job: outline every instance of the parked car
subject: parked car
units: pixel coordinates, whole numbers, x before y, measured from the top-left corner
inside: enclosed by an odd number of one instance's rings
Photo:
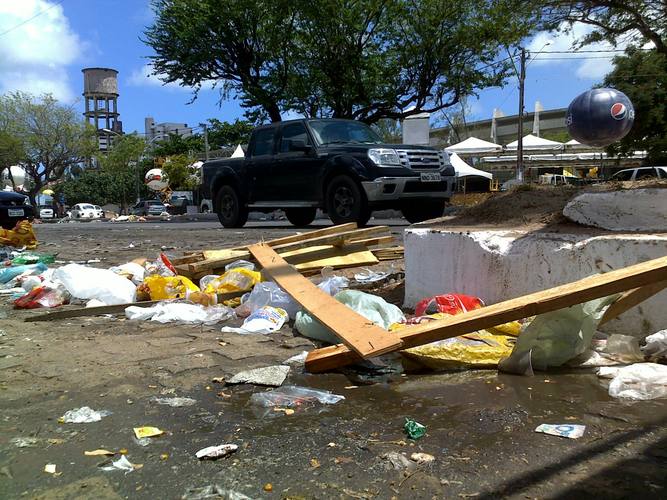
[[[85,203],[75,204],[72,208],[70,212],[70,217],[73,219],[95,219],[100,218],[99,212],[96,209],[94,205]]]
[[[130,214],[140,216],[155,215],[159,216],[160,215],[167,210],[165,205],[159,200],[140,200],[137,204],[130,209]]]
[[[269,213],[276,209],[284,209],[289,222],[298,226],[309,225],[314,219],[318,208],[324,210],[335,224],[354,222],[366,225],[374,209],[400,209],[408,221],[417,222],[441,216],[446,202],[451,196],[455,180],[455,169],[446,163],[445,154],[427,146],[384,144],[376,132],[364,123],[350,120],[332,119],[301,119],[275,123],[257,128],[253,131],[246,157],[208,161],[203,166],[202,199],[213,199],[213,208],[224,227],[241,227],[246,223],[250,209]]]
[[[104,218],[104,210],[99,206],[95,205],[94,208],[96,212],[98,218]]]
[[[612,175],[611,180],[620,181],[629,181],[658,178],[659,179],[667,179],[667,166],[656,166],[654,167],[641,167],[621,170]]]
[[[47,205],[43,205],[38,207],[39,213],[39,218],[42,219],[51,219],[55,217],[55,212],[52,206]]]
[[[0,191],[0,225],[5,229],[13,229],[19,220],[24,220],[33,221],[35,214],[35,209],[31,204],[27,196],[11,191]]]
[[[172,199],[167,207],[167,212],[172,215],[182,215],[187,213],[187,207],[190,203],[188,199],[183,197],[176,198],[172,198]]]

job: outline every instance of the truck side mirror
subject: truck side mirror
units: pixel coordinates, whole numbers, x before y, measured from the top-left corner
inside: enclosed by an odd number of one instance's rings
[[[310,152],[312,148],[308,145],[306,143],[304,140],[296,139],[292,139],[294,140],[290,140],[289,147],[289,151],[300,151],[306,153]]]

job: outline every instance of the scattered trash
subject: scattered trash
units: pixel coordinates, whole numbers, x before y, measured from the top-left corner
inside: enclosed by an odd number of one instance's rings
[[[131,320],[148,320],[163,323],[177,322],[191,324],[203,324],[210,325],[218,323],[234,317],[234,311],[225,305],[218,305],[207,307],[197,304],[193,304],[178,302],[163,302],[150,307],[129,306],[125,310],[126,317]]]
[[[143,282],[146,270],[143,266],[136,262],[131,262],[117,266],[111,267],[109,270],[129,279],[137,286]]]
[[[398,307],[385,301],[380,297],[356,290],[344,290],[333,296],[336,300],[346,305],[381,328],[388,329],[392,324],[397,323],[405,319],[404,315]],[[325,327],[306,312],[299,312],[296,316],[295,327],[299,333],[307,337],[332,344],[341,342],[329,329]]]
[[[271,492],[273,491],[273,487],[271,483],[267,483],[263,486],[263,490],[266,492]]]
[[[81,299],[97,299],[108,305],[124,304],[134,302],[136,295],[136,287],[132,282],[109,270],[100,269],[74,264],[70,264],[54,270],[53,280],[62,283],[72,296]]]
[[[54,288],[39,286],[32,289],[26,294],[20,297],[13,302],[16,309],[32,309],[44,307],[49,308],[57,307],[69,303],[70,299],[70,295],[67,290],[60,286]]]
[[[415,305],[415,316],[422,316],[437,313],[443,313],[453,315],[485,307],[483,301],[477,297],[460,294],[452,294],[450,293],[431,297],[423,299]]]
[[[56,464],[46,464],[44,467],[44,472],[51,474],[56,474]]]
[[[223,457],[229,455],[234,452],[238,450],[238,445],[234,444],[222,444],[222,445],[206,447],[196,452],[196,457],[200,459],[215,459]]]
[[[31,223],[26,220],[20,220],[16,225],[13,230],[9,230],[0,228],[0,245],[18,248],[24,247],[28,249],[33,249],[37,247],[38,242]]]
[[[295,414],[295,410],[290,408],[286,408],[274,407],[273,410],[275,412],[281,412],[288,416],[291,415]]]
[[[305,363],[308,353],[308,351],[302,351],[302,352],[289,358],[283,362],[284,365],[295,366],[303,366]]]
[[[258,309],[248,316],[240,328],[230,327],[224,327],[220,330],[225,333],[254,334],[267,334],[279,330],[288,318],[287,312],[283,309],[270,306],[265,306]]]
[[[415,464],[410,461],[406,456],[399,452],[391,451],[393,452],[388,452],[381,455],[381,458],[389,462],[391,468],[396,470],[409,469],[415,469]]]
[[[576,439],[582,437],[586,428],[586,425],[570,424],[540,424],[535,430],[535,432],[541,433],[573,439]]]
[[[161,405],[165,405],[173,407],[181,407],[192,406],[198,402],[194,399],[186,397],[177,397],[167,398],[153,397],[152,400],[156,403]]]
[[[334,296],[338,293],[345,289],[349,287],[349,281],[347,278],[339,276],[328,276],[316,286],[329,295]]]
[[[235,310],[238,316],[242,317],[246,317],[262,307],[269,306],[282,309],[286,311],[290,318],[294,318],[300,309],[299,304],[295,301],[275,283],[270,281],[257,283],[249,294],[244,295],[239,306]]]
[[[411,460],[421,465],[423,464],[427,464],[431,463],[435,460],[435,456],[425,453],[412,453],[410,457]]]
[[[226,382],[229,384],[251,384],[278,387],[282,385],[290,371],[290,367],[283,365],[275,365],[277,366],[264,367],[239,372]]]
[[[122,455],[118,460],[114,461],[109,465],[100,467],[101,470],[106,471],[113,471],[120,470],[125,471],[126,475],[131,472],[138,469],[142,468],[144,464],[133,464],[127,459],[125,455]]]
[[[241,267],[228,270],[220,276],[206,276],[200,280],[200,286],[202,290],[207,293],[226,293],[240,291],[247,291],[253,288],[257,283],[261,282],[261,273]]]
[[[39,274],[47,270],[48,268],[45,264],[41,263],[36,264],[22,265],[7,267],[0,269],[0,283],[8,283],[13,279],[21,275],[26,274]]]
[[[137,439],[141,439],[149,437],[155,437],[164,434],[164,431],[156,427],[145,426],[143,427],[139,427],[133,429],[135,435]]]
[[[632,336],[616,334],[613,334],[607,339],[604,351],[611,357],[619,361],[626,363],[632,363],[644,361],[644,356],[639,347],[638,339]]]
[[[415,440],[420,438],[424,436],[426,432],[426,426],[417,422],[414,420],[407,418],[405,419],[404,430],[409,438]]]
[[[15,437],[10,440],[10,443],[19,448],[36,447],[40,441],[40,438],[28,437]]]
[[[225,381],[225,377],[213,377],[211,381],[215,383],[224,383]]]
[[[370,270],[371,269],[364,268],[365,273],[358,273],[354,274],[354,279],[358,282],[363,284],[367,284],[377,282],[382,280],[388,277],[391,274],[387,272],[378,272]]]
[[[97,450],[88,451],[84,451],[84,455],[87,456],[112,456],[116,453],[105,449],[95,449]]]
[[[104,417],[111,415],[111,411],[104,410],[96,411],[89,407],[86,406],[68,411],[60,418],[63,423],[87,423],[98,422]]]
[[[163,300],[185,298],[188,291],[200,292],[200,288],[187,278],[182,276],[163,276],[156,274],[144,278],[143,283],[140,287],[141,292],[148,292],[150,300]]]
[[[667,365],[663,365],[654,363],[637,363],[623,367],[602,367],[597,370],[598,376],[602,378],[611,378],[608,391],[610,396],[616,398],[622,398],[636,400],[647,400],[659,398],[667,396]]]
[[[652,360],[658,360],[667,358],[667,330],[661,330],[645,338],[645,344],[641,349],[641,350],[645,356]]]
[[[237,260],[225,266],[225,271],[229,271],[235,269],[246,269],[250,271],[255,271],[255,265],[249,261],[243,260]]]
[[[53,264],[55,261],[55,255],[36,253],[38,252],[24,252],[15,257],[11,260],[13,266],[42,263],[43,264]]]
[[[343,396],[334,394],[329,391],[320,390],[296,386],[282,386],[284,387],[270,391],[252,394],[250,401],[264,407],[296,407],[319,402],[322,404],[335,404],[346,398]]]
[[[201,488],[191,488],[187,490],[181,498],[181,500],[199,500],[214,499],[237,500],[253,500],[249,497],[236,491],[224,488],[218,485],[209,485]]]

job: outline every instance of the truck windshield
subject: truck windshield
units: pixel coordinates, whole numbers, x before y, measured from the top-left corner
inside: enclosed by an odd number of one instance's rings
[[[331,144],[368,143],[374,144],[382,142],[378,134],[373,131],[368,125],[360,122],[341,120],[314,120],[309,122],[311,128],[318,143],[322,145]]]

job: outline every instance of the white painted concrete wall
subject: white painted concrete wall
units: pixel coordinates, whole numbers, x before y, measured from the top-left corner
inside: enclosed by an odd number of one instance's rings
[[[614,231],[653,231],[662,232],[667,231],[667,189],[649,188],[607,192],[594,192],[582,193],[571,200],[564,208],[563,214],[570,219],[583,225],[592,226]]]
[[[406,230],[405,241],[406,290],[405,305],[411,308],[424,297],[449,292],[469,294],[482,298],[487,305],[580,279],[589,275],[626,266],[667,255],[667,234],[649,235],[644,234],[592,236],[573,234],[503,231],[455,232],[430,228],[412,228]],[[601,327],[604,332],[626,334],[642,337],[667,327],[667,290]]]

